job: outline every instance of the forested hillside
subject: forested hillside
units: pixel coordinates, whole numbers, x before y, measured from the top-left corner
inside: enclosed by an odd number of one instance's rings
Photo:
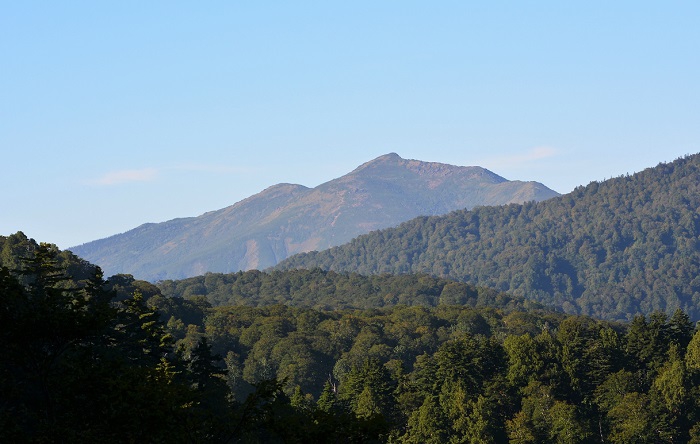
[[[4,267],[10,270],[18,270],[22,268],[23,261],[28,257],[32,257],[35,251],[39,248],[39,244],[34,240],[28,238],[23,232],[19,232],[8,236],[0,236],[0,267]],[[55,262],[70,276],[73,281],[81,281],[91,279],[94,275],[97,267],[85,260],[73,254],[69,251],[65,251],[56,250]]]
[[[0,442],[162,442],[183,443],[356,442],[435,443],[449,442],[578,443],[696,443],[700,441],[700,333],[682,310],[635,317],[631,323],[615,323],[524,307],[514,298],[461,284],[456,287],[467,305],[449,305],[427,295],[426,287],[449,288],[450,282],[425,276],[368,277],[311,271],[206,275],[204,281],[168,282],[162,288],[190,293],[184,297],[165,297],[157,286],[122,274],[103,280],[101,270],[49,244],[38,244],[20,234],[0,238],[0,324]],[[365,287],[355,295],[392,291],[421,306],[390,306],[393,298],[384,298],[385,308],[330,310],[265,304],[278,292],[287,305],[323,282],[343,293],[351,286]],[[250,292],[252,306],[228,305],[212,306],[198,288],[220,289],[229,285]],[[68,270],[83,272],[79,279],[68,276]],[[318,297],[309,296],[306,305],[317,304]],[[320,287],[319,295],[334,294]],[[357,303],[355,296],[340,303]]]
[[[278,304],[326,310],[375,308],[396,305],[415,306],[460,305],[474,307],[490,307],[506,309],[529,309],[542,308],[539,304],[490,289],[424,275],[377,275],[365,276],[354,273],[336,273],[316,269],[308,270],[273,271],[268,273],[255,270],[228,274],[209,273],[203,276],[180,280],[158,282],[157,286],[166,297],[205,297],[213,306],[234,305],[261,306]]]
[[[700,317],[700,155],[693,155],[629,176],[620,177],[578,188],[569,194],[538,203],[514,204],[502,207],[482,207],[469,211],[457,211],[441,217],[423,217],[405,223],[396,228],[383,230],[359,237],[348,244],[325,251],[297,255],[279,264],[278,269],[309,268],[318,267],[339,272],[350,271],[364,274],[385,273],[424,273],[496,289],[562,308],[569,313],[585,314],[607,319],[630,319],[636,314],[663,311],[669,314],[679,307],[697,321]]]
[[[221,371],[212,365],[209,347],[204,340],[185,354],[176,352],[172,337],[158,320],[158,313],[147,307],[138,292],[120,301],[115,300],[99,269],[91,266],[91,276],[86,279],[71,278],[65,273],[72,268],[54,245],[23,242],[15,236],[16,245],[31,246],[12,257],[3,254],[3,262],[10,260],[19,262],[18,268],[0,267],[0,355],[0,442],[14,443],[35,442],[92,442],[111,443],[134,442],[203,442],[226,431],[238,429],[241,434],[244,428],[240,426],[244,412],[226,407],[225,383],[214,376]],[[224,420],[233,422],[224,429]]]
[[[700,334],[682,311],[639,316],[626,325],[541,310],[445,305],[333,311],[277,305],[255,307],[227,305],[212,307],[202,295],[168,298],[154,285],[121,274],[104,281],[97,267],[87,279],[74,279],[65,274],[70,265],[55,246],[26,241],[18,256],[2,256],[20,265],[16,269],[0,266],[0,354],[0,442],[15,442],[338,443],[392,442],[397,443],[477,442],[482,443],[696,443],[700,441]]]
[[[638,316],[630,325],[615,325],[582,317],[542,312],[511,312],[455,306],[427,307],[396,307],[379,310],[329,312],[283,306],[260,307],[220,307],[209,310],[200,328],[180,322],[171,315],[168,324],[180,343],[193,344],[206,333],[215,352],[224,357],[227,381],[236,396],[243,396],[256,383],[275,378],[301,418],[288,432],[299,442],[373,442],[426,443],[461,442],[495,443],[696,442],[700,439],[700,335],[680,310],[670,318],[658,313],[647,318]],[[165,300],[156,300],[163,314],[169,314]]]

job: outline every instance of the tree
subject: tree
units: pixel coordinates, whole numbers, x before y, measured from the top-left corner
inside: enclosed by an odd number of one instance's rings
[[[692,337],[688,344],[687,349],[685,356],[685,360],[686,366],[688,370],[694,373],[700,373],[700,329],[698,329]]]
[[[541,373],[545,364],[543,360],[539,355],[536,343],[532,337],[528,335],[521,335],[519,336],[511,335],[506,337],[503,344],[508,356],[508,364],[507,378],[512,385],[517,386],[524,387],[532,377]]]
[[[579,421],[576,408],[572,405],[562,401],[555,401],[553,406],[550,409],[550,414],[551,422],[549,430],[549,436],[550,442],[554,442],[564,444],[570,444],[586,442],[590,434]]]
[[[14,276],[7,270],[0,270],[1,317],[4,322],[2,346],[4,359],[0,363],[0,390],[4,395],[0,408],[11,427],[0,431],[0,440],[12,442],[62,441],[67,442],[105,442],[142,441],[146,439],[177,442],[177,434],[182,431],[177,420],[187,410],[181,407],[193,401],[186,388],[172,384],[173,368],[163,362],[161,354],[154,360],[148,359],[144,349],[143,336],[139,317],[135,313],[125,311],[124,306],[115,308],[110,305],[112,293],[105,290],[100,269],[94,267],[92,276],[86,280],[77,280],[69,277],[59,259],[60,251],[50,244],[40,244],[33,254],[23,260],[23,269]]]
[[[427,396],[419,409],[413,412],[408,421],[406,434],[402,436],[402,442],[409,444],[440,444],[445,442],[447,434],[445,428],[441,410],[433,396]]]
[[[353,412],[359,417],[366,418],[371,416],[383,418],[389,422],[395,415],[395,402],[393,398],[393,385],[388,372],[384,366],[375,358],[368,358],[360,367],[354,367],[341,384],[339,390],[340,398],[348,402]]]
[[[337,403],[337,399],[334,387],[333,386],[330,381],[326,381],[323,387],[321,394],[318,399],[316,404],[318,409],[326,413],[330,413],[334,411],[336,407]]]
[[[689,317],[685,312],[680,309],[677,309],[668,321],[668,333],[670,342],[676,345],[680,351],[684,351],[692,338],[694,329]]]
[[[655,438],[652,426],[652,414],[649,408],[649,401],[647,396],[642,393],[634,392],[625,394],[619,402],[608,412],[612,425],[612,430],[609,438],[612,443],[650,443],[655,442]]]

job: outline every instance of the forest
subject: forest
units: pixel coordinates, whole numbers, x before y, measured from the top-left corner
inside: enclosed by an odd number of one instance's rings
[[[415,306],[462,305],[477,307],[543,308],[541,304],[491,289],[420,274],[389,275],[389,274],[364,276],[356,273],[338,273],[318,269],[262,272],[256,270],[226,274],[214,273],[175,281],[169,280],[156,282],[156,286],[166,297],[192,298],[201,296],[214,306],[227,305],[243,305],[260,306],[280,304],[324,310],[360,309],[399,305]]]
[[[347,244],[322,251],[296,255],[277,265],[277,269],[311,268],[365,274],[398,274],[421,273],[490,288],[559,308],[570,314],[588,315],[603,319],[631,321],[635,315],[661,311],[671,315],[680,308],[694,320],[700,319],[700,156],[696,154],[637,173],[579,187],[569,194],[543,201],[453,212],[445,216],[416,218],[395,228],[378,231],[357,238]]]
[[[162,282],[159,286],[121,274],[105,279],[99,268],[51,244],[39,244],[21,234],[0,238],[0,320],[3,324],[0,369],[0,442],[115,442],[257,443],[278,442],[503,443],[700,443],[700,333],[685,311],[653,312],[622,322],[568,314],[493,291],[427,276],[363,276],[324,272],[320,270],[204,276],[188,282]],[[350,287],[359,288],[344,299],[339,297]],[[246,302],[246,293],[259,299]]]

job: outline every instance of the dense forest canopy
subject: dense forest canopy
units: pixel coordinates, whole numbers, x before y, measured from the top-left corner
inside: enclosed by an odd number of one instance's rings
[[[213,306],[228,305],[240,305],[259,306],[279,304],[328,310],[347,309],[361,309],[400,305],[421,305],[426,306],[449,305],[464,305],[473,307],[526,308],[542,308],[540,304],[490,289],[426,275],[390,275],[386,274],[365,276],[354,273],[338,273],[324,271],[320,269],[261,272],[256,270],[228,274],[208,273],[203,276],[174,281],[161,281],[156,285],[166,297],[205,297]]]
[[[440,443],[444,442],[515,443],[700,443],[700,333],[683,311],[636,316],[630,323],[618,323],[513,304],[511,300],[500,306],[429,304],[359,309],[329,310],[287,305],[212,305],[205,295],[193,292],[183,297],[165,297],[158,287],[122,274],[103,280],[100,270],[49,244],[39,244],[18,235],[0,239],[0,321],[3,326],[0,346],[0,442],[348,442]],[[315,283],[311,276],[353,279],[352,275],[331,275],[316,271],[289,274]],[[259,274],[258,282],[281,282],[283,274]],[[425,280],[425,275],[383,284],[388,286]],[[83,272],[79,279],[68,276],[68,270]],[[241,279],[244,274],[216,278]]]
[[[670,315],[680,307],[694,320],[700,319],[700,155],[692,155],[633,175],[620,177],[578,188],[569,194],[538,203],[477,208],[471,211],[457,211],[441,217],[424,217],[407,222],[396,228],[379,231],[357,238],[348,244],[328,250],[294,256],[278,265],[278,269],[311,268],[366,274],[390,274],[423,273],[488,287],[559,307],[569,313],[591,315],[599,318],[629,320],[635,315],[663,311]]]

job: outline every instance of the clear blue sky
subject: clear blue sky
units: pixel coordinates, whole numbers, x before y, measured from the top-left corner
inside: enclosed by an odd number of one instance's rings
[[[1,162],[0,235],[22,231],[39,241],[53,242],[64,248],[125,231],[144,223],[196,215],[227,206],[274,184],[287,181],[312,187],[339,176],[380,155],[393,151],[406,158],[485,167],[509,179],[537,180],[562,193],[593,181],[636,171],[700,150],[700,5],[698,1],[379,1],[309,2],[5,1],[0,6],[0,136]]]

